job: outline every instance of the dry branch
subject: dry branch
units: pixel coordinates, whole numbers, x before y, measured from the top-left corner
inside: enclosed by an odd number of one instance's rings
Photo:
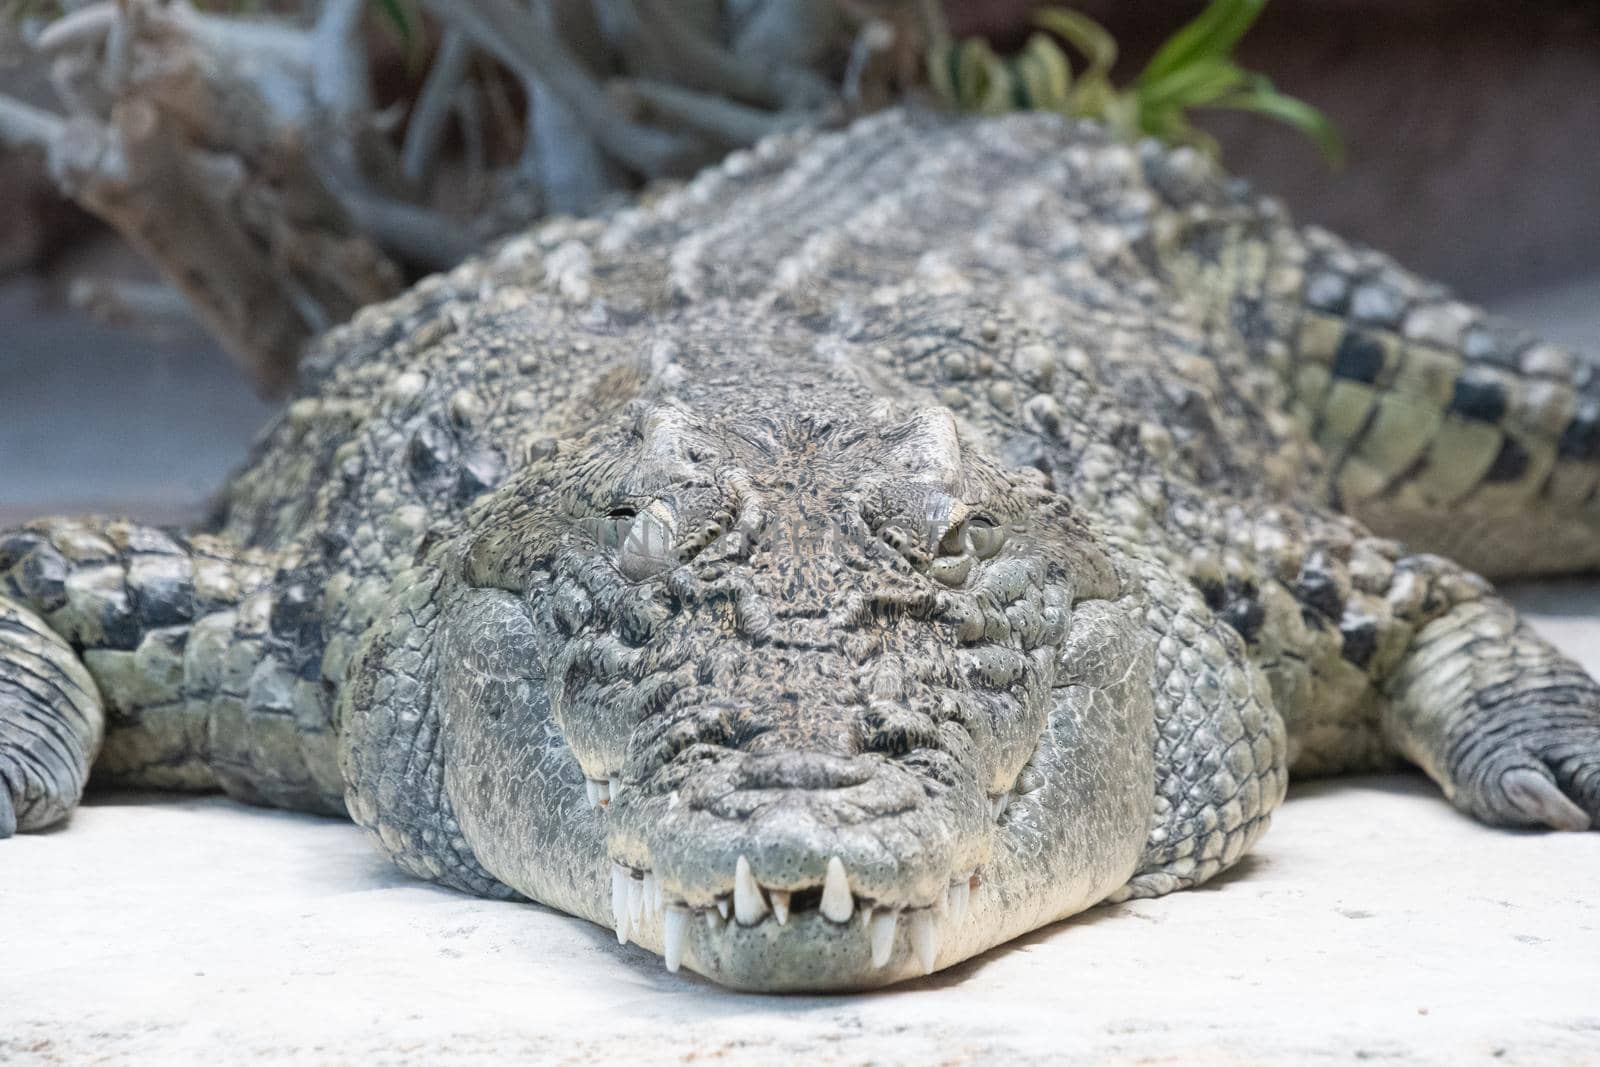
[[[639,79],[626,83],[626,89],[649,116],[703,135],[725,148],[747,145],[793,125],[798,120],[785,115],[751,108],[716,95],[665,83]]]
[[[795,123],[829,117],[838,105],[833,79],[814,68],[849,44],[834,0],[419,0],[444,33],[413,100],[376,113],[369,0],[321,0],[311,21],[200,12],[184,0],[100,0],[80,5],[35,36],[32,46],[47,62],[65,117],[0,97],[0,143],[42,149],[60,189],[116,228],[142,252],[267,393],[287,384],[304,343],[317,332],[399,289],[400,267],[446,269],[494,236],[523,226],[544,211],[585,212],[653,177],[686,175],[731,147],[744,145]],[[452,121],[463,147],[447,171],[442,159]],[[105,288],[96,304],[118,304],[116,292]],[[504,91],[513,77],[524,97]]]
[[[675,17],[674,5],[664,0],[635,0],[642,31],[657,39],[671,58],[679,81],[690,88],[763,107],[814,111],[827,105],[833,99],[833,91],[822,79],[802,68],[743,58],[694,30],[692,25]]]
[[[41,34],[42,46],[55,54],[55,80],[76,103],[77,113],[65,120],[14,101],[0,99],[0,137],[44,148],[52,177],[63,191],[118,231],[153,264],[267,394],[278,392],[290,382],[301,348],[316,332],[397,291],[403,279],[392,263],[366,239],[320,176],[303,140],[274,122],[285,102],[269,107],[254,86],[236,77],[191,35],[196,26],[206,27],[206,40],[238,42],[242,35],[223,31],[186,7],[133,1],[82,8]],[[264,37],[281,48],[290,38],[275,31]]]
[[[407,124],[401,155],[401,172],[412,188],[423,189],[432,173],[449,116],[456,104],[458,92],[468,73],[472,58],[472,48],[461,31],[451,30],[445,33]]]
[[[428,11],[445,24],[458,29],[526,81],[541,83],[561,98],[608,153],[639,174],[652,177],[683,173],[704,156],[703,147],[684,136],[639,124],[624,113],[554,35],[543,30],[532,14],[508,0],[423,0]]]
[[[114,126],[98,127],[77,119],[57,144],[52,165],[80,203],[108,222],[160,269],[164,277],[186,296],[199,315],[268,393],[277,391],[289,383],[293,359],[312,330],[283,299],[282,286],[238,222],[212,194],[207,168],[194,165],[179,135],[148,102],[136,101],[121,106]]]

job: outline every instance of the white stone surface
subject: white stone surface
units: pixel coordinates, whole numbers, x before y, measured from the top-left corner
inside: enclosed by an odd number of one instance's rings
[[[1109,1064],[1302,1063],[1365,1059],[1411,1063],[1600,1063],[1600,835],[1516,834],[1485,829],[1454,813],[1420,777],[1324,781],[1296,788],[1253,857],[1203,889],[1087,913],[926,980],[867,996],[765,997],[730,993],[692,976],[669,976],[651,954],[617,946],[610,932],[537,906],[488,902],[413,881],[389,867],[349,824],[203,799],[118,794],[94,799],[63,831],[0,842],[0,1063],[258,1063],[465,1064],[490,1062],[873,1063],[1059,1062],[1072,1056]],[[1600,585],[1535,589],[1520,596],[1549,634],[1595,669],[1600,666]]]

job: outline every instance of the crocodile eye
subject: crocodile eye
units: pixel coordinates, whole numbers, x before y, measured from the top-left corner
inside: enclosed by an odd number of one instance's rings
[[[988,559],[998,554],[1004,543],[1005,537],[1004,530],[986,518],[975,516],[963,523],[965,544],[978,559]]]
[[[599,547],[612,552],[617,567],[625,577],[635,581],[663,573],[677,566],[681,559],[676,547],[673,516],[666,506],[656,502],[641,512],[626,506],[615,508],[604,517],[584,521],[584,526]]]
[[[665,572],[677,566],[679,562],[670,516],[664,516],[651,509],[633,520],[617,551],[616,559],[619,570],[631,580],[638,580]]]
[[[989,519],[979,516],[971,516],[951,525],[940,539],[937,556],[929,568],[929,575],[943,584],[954,587],[964,584],[971,571],[974,561],[988,559],[998,554],[1004,542],[1004,530]]]
[[[624,506],[612,509],[605,517],[586,519],[580,524],[600,548],[613,551],[620,547],[635,519],[637,514],[634,508]]]
[[[985,516],[967,516],[949,526],[939,540],[938,551],[941,556],[952,556],[971,555],[979,559],[988,559],[997,554],[1003,545],[1005,537],[1003,528]]]

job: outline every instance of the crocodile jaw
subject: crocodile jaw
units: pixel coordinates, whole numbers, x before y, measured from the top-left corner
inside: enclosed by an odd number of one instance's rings
[[[809,839],[810,885],[764,876],[778,856],[793,870],[796,845],[754,832],[732,862],[686,873],[657,867],[648,853],[618,863],[613,823],[625,820],[630,798],[626,785],[597,804],[597,791],[550,729],[515,730],[525,749],[508,753],[505,738],[468,730],[453,740],[444,779],[461,832],[486,870],[529,898],[590,920],[662,956],[668,969],[688,968],[729,987],[755,991],[846,990],[875,987],[939,970],[1105,900],[1127,882],[1138,862],[1153,812],[1153,699],[1136,649],[1112,643],[1124,659],[1109,659],[1092,646],[1106,635],[1092,611],[1065,654],[1112,668],[1110,675],[1078,677],[1052,691],[1052,710],[1018,789],[983,801],[984,825],[974,832],[982,862],[943,871],[941,889],[929,894],[926,878],[879,881],[869,891],[838,855],[852,849],[847,836],[823,831]],[[728,855],[728,835],[713,829],[675,841],[677,855]],[[514,754],[526,773],[485,777],[472,770],[501,763]],[[809,815],[798,803],[793,811],[773,810],[772,825],[800,826]]]

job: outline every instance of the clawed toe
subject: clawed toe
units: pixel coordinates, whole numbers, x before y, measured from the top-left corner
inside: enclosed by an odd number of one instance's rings
[[[1562,831],[1586,831],[1592,826],[1590,816],[1563,793],[1552,775],[1544,768],[1518,767],[1501,774],[1500,787],[1509,805],[1532,824]]]

